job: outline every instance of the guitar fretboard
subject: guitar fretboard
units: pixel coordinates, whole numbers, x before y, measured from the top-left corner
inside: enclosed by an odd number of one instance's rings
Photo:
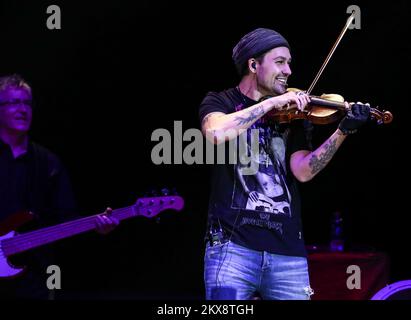
[[[97,215],[87,217],[67,222],[61,224],[30,232],[19,235],[2,241],[2,249],[5,255],[8,256],[15,254],[65,238],[73,236],[96,228],[96,219]],[[119,220],[119,221],[133,216],[137,215],[135,205],[124,208],[111,211],[111,216]]]
[[[0,244],[2,252],[7,256],[9,256],[65,238],[73,236],[96,228],[96,219],[97,215],[86,217],[41,229],[14,236],[14,237],[3,239]],[[140,216],[144,216],[150,218],[167,209],[181,210],[184,206],[184,202],[182,198],[178,196],[165,196],[161,197],[141,198],[132,206],[114,210],[110,214],[110,216],[120,221],[131,217]]]

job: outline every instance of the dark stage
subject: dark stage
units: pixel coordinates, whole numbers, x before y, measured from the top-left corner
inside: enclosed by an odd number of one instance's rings
[[[151,157],[152,148],[158,143],[150,138],[154,130],[161,128],[169,130],[173,140],[175,121],[182,121],[182,131],[199,127],[198,106],[208,91],[219,91],[237,85],[238,79],[231,57],[233,47],[243,34],[258,27],[272,28],[282,33],[290,42],[293,59],[290,86],[307,90],[349,15],[345,12],[352,1],[326,2],[263,2],[190,1],[0,1],[1,58],[0,74],[19,73],[31,83],[36,104],[31,137],[57,154],[65,164],[70,174],[81,215],[87,216],[103,212],[107,206],[118,208],[129,206],[152,190],[174,187],[186,202],[183,211],[163,211],[153,220],[142,217],[125,220],[111,234],[104,236],[91,232],[61,241],[62,295],[68,299],[183,299],[196,300],[204,298],[203,271],[204,239],[209,191],[209,164],[153,164]],[[362,2],[354,3],[361,8],[361,30],[348,30],[312,94],[336,93],[353,102],[360,101],[391,111],[395,118],[391,124],[378,126],[373,122],[345,141],[328,167],[313,180],[301,185],[303,223],[307,245],[322,246],[328,244],[331,213],[339,209],[343,213],[347,252],[385,252],[390,259],[389,282],[411,279],[410,234],[408,149],[409,145],[409,83],[411,6],[408,1]],[[58,5],[61,10],[61,30],[49,30],[46,26],[48,5]],[[335,124],[315,126],[313,143],[318,145],[336,128]]]

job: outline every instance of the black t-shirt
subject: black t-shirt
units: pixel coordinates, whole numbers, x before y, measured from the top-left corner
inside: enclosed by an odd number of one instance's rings
[[[294,121],[290,124],[280,124],[270,125],[259,119],[247,132],[248,142],[244,149],[249,152],[241,159],[241,148],[237,148],[238,154],[236,164],[229,160],[229,142],[225,142],[226,161],[222,164],[214,164],[212,168],[211,194],[209,203],[208,220],[208,228],[221,226],[225,234],[234,242],[254,250],[265,251],[277,254],[299,256],[306,256],[302,230],[300,200],[296,180],[289,167],[289,159],[291,154],[299,150],[311,150],[306,138],[302,121]],[[211,92],[206,95],[199,108],[199,115],[201,123],[207,114],[214,112],[232,113],[258,103],[245,96],[235,87],[219,93]],[[255,132],[258,140],[251,140]],[[251,152],[258,144],[258,152]]]
[[[36,215],[31,229],[42,227],[63,222],[77,217],[76,213],[76,205],[68,173],[57,156],[45,148],[33,142],[29,142],[28,151],[15,159],[9,146],[0,140],[0,221],[15,213],[22,211],[31,211]]]

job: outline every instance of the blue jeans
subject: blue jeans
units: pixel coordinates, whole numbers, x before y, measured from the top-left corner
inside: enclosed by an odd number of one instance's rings
[[[206,295],[206,300],[245,300],[252,299],[258,294],[265,300],[309,300],[310,296],[313,292],[309,284],[309,277],[308,272],[307,259],[303,257],[287,256],[252,250],[229,241],[225,243],[214,246],[207,245],[205,255],[205,267],[204,272]]]

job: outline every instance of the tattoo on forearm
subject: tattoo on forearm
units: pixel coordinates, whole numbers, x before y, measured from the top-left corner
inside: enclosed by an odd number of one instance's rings
[[[263,106],[258,106],[257,108],[250,111],[243,117],[241,117],[237,116],[234,120],[238,122],[236,123],[239,125],[245,125],[261,117],[264,113]]]
[[[314,154],[311,158],[309,162],[309,165],[312,171],[311,172],[313,175],[317,173],[323,169],[331,159],[337,150],[337,139],[333,139],[335,140],[330,140],[329,143],[325,144],[324,147],[325,151],[321,154],[318,156]]]
[[[203,119],[202,122],[202,127],[207,123],[209,119],[212,115],[212,113],[207,114]]]

